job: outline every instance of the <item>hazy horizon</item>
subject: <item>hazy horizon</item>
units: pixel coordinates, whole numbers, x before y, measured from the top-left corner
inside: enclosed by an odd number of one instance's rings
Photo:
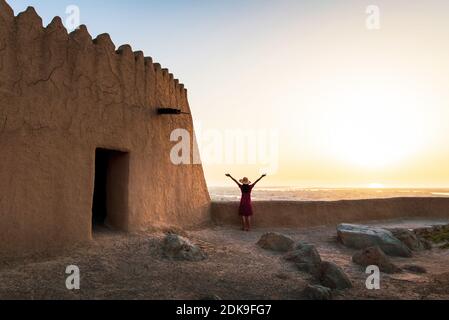
[[[270,187],[258,186],[252,194],[253,200],[258,201],[329,201],[352,200],[381,199],[404,198],[449,198],[449,188],[435,188],[431,189],[415,188],[411,189],[407,188],[316,188],[282,187]],[[212,201],[239,201],[241,197],[240,189],[233,186],[227,186],[223,187],[209,187],[209,191]]]
[[[449,133],[449,58],[449,21],[447,17],[449,2],[441,0],[419,1],[338,1],[256,0],[236,1],[173,1],[63,0],[15,0],[9,2],[17,14],[29,5],[34,6],[47,25],[55,15],[64,17],[67,5],[79,5],[82,24],[86,24],[93,37],[104,32],[109,33],[117,47],[129,42],[135,50],[142,50],[172,72],[189,88],[189,100],[196,124],[205,134],[200,136],[205,145],[213,134],[224,134],[225,130],[272,131],[278,133],[277,170],[263,182],[263,186],[355,187],[383,186],[394,188],[443,188],[449,185],[449,148],[447,144]],[[266,163],[241,164],[230,162],[203,164],[208,185],[233,185],[224,175],[228,172],[239,178],[249,175],[254,181]],[[369,5],[377,5],[380,11],[380,30],[371,30],[366,27],[367,14],[366,9]]]

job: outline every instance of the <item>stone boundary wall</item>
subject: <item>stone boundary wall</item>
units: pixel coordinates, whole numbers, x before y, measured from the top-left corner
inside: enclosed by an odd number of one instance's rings
[[[253,219],[255,227],[267,228],[286,227],[300,228],[327,225],[336,225],[342,223],[360,223],[369,221],[408,218],[449,218],[449,198],[394,198],[390,199],[351,200],[337,201],[312,201],[308,202],[280,201],[257,201],[253,203],[255,214]],[[212,202],[212,220],[218,225],[237,225],[241,223],[238,214],[239,202]]]

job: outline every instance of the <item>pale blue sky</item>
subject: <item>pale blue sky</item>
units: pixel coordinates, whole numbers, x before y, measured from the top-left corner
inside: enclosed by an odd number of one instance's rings
[[[110,34],[116,46],[128,43],[136,50],[142,50],[172,72],[189,88],[189,99],[195,118],[203,128],[223,131],[232,128],[253,130],[274,129],[280,132],[279,170],[266,183],[311,186],[361,186],[377,183],[389,186],[449,186],[449,148],[445,137],[449,136],[449,43],[449,0],[309,0],[122,0],[11,0],[11,4],[17,14],[29,5],[34,6],[47,24],[56,14],[64,18],[66,5],[78,5],[81,11],[81,23],[86,25],[93,36],[105,32]],[[238,175],[256,176],[261,165],[206,165],[206,176],[210,184],[222,184],[224,171],[229,171]],[[381,30],[369,31],[366,27],[366,7],[373,4],[379,6],[381,14]]]

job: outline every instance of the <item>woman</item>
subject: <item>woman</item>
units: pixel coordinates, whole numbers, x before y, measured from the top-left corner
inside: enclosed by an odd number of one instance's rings
[[[251,198],[251,194],[252,190],[257,183],[266,176],[266,174],[262,175],[259,179],[252,184],[246,176],[238,182],[237,180],[233,178],[229,173],[225,175],[230,178],[238,185],[241,190],[242,194],[239,211],[239,214],[242,218],[242,226],[243,224],[242,231],[250,231],[251,227],[251,218],[253,215],[253,211]]]

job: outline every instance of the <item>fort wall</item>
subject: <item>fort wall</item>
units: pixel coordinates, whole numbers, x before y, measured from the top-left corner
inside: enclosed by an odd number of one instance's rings
[[[107,33],[93,39],[84,25],[69,35],[58,16],[45,28],[37,12],[31,7],[16,16],[4,0],[0,0],[0,254],[14,255],[40,251],[92,239],[92,208],[95,174],[95,149],[102,148],[126,152],[129,156],[126,202],[120,229],[127,231],[141,230],[149,227],[162,228],[169,226],[186,227],[199,225],[209,220],[210,200],[201,165],[174,165],[170,160],[170,151],[174,144],[170,140],[170,133],[177,128],[187,129],[193,137],[193,123],[191,115],[157,116],[157,107],[175,107],[190,112],[186,88],[167,70],[139,51],[134,52],[128,44],[117,48]]]

